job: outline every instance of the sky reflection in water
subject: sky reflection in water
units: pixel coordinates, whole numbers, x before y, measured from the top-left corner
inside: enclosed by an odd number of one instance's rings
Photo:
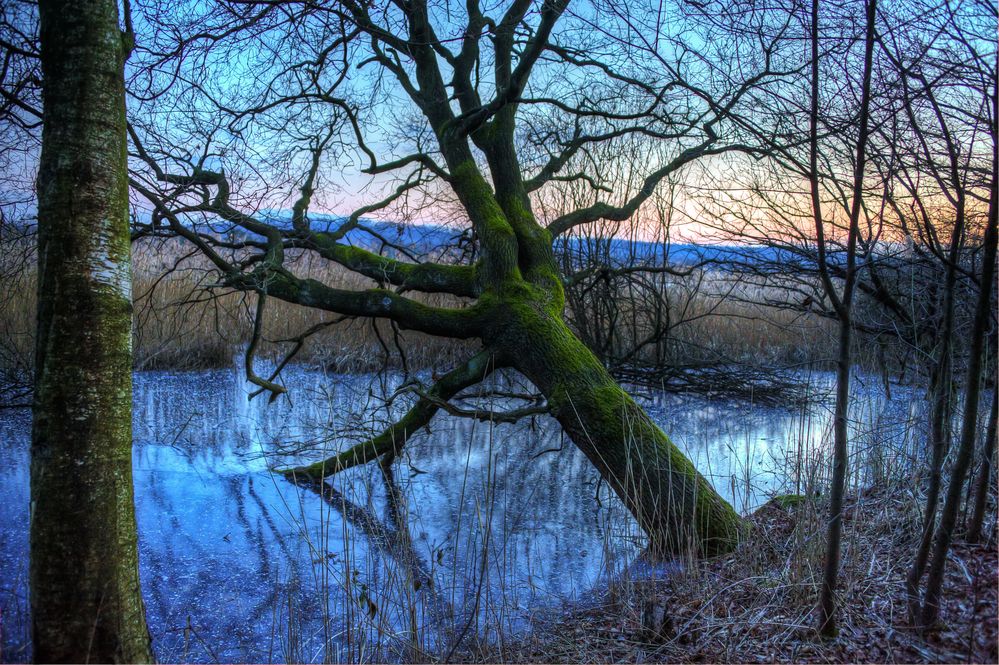
[[[393,492],[373,465],[340,474],[323,495],[270,474],[267,467],[293,459],[296,448],[336,450],[346,436],[387,416],[370,394],[393,390],[401,377],[343,376],[290,368],[285,375],[292,401],[247,400],[248,389],[239,372],[138,373],[135,382],[135,480],[142,580],[153,644],[160,661],[239,662],[418,659],[421,652],[445,652],[458,636],[521,630],[531,612],[560,607],[621,573],[641,550],[641,531],[582,456],[548,419],[498,426],[440,415],[395,464]],[[794,476],[808,467],[801,460],[823,451],[830,421],[825,407],[783,410],[673,395],[645,399],[650,413],[738,510],[751,510],[776,493],[798,490]],[[15,410],[0,418],[0,600],[3,661],[26,659],[29,413]],[[873,398],[859,415],[858,442],[871,423],[896,433],[900,451],[910,444],[900,423],[915,401],[904,395],[891,401]],[[314,451],[301,459],[319,459]]]

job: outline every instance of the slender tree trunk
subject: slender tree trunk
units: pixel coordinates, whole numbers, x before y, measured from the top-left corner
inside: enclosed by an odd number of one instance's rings
[[[989,414],[989,424],[985,434],[985,440],[982,452],[982,469],[979,473],[975,489],[975,506],[971,513],[971,520],[968,524],[968,532],[967,539],[969,543],[976,543],[982,540],[982,527],[985,521],[985,509],[989,499],[989,490],[992,486],[992,472],[996,450],[996,421],[999,416],[999,390],[994,390],[992,397],[992,410]]]
[[[627,506],[649,536],[651,550],[658,555],[690,553],[709,556],[732,550],[739,538],[742,520],[634,400],[617,384],[591,350],[568,329],[559,312],[549,310],[548,303],[541,300],[511,306],[497,319],[493,334],[487,336],[498,341],[496,347],[501,356],[529,378],[545,395],[556,419]]]
[[[962,490],[973,455],[978,423],[978,412],[982,385],[985,344],[991,318],[992,294],[996,272],[999,206],[996,200],[999,193],[993,178],[989,216],[984,241],[984,254],[980,288],[973,327],[965,389],[965,402],[959,447],[953,467],[933,547],[933,560],[928,573],[925,593],[920,620],[920,626],[931,626],[937,619],[946,561],[960,509]]]
[[[44,129],[38,181],[39,261],[37,360],[31,462],[30,584],[34,657],[38,662],[136,662],[152,660],[140,591],[131,463],[131,338],[130,259],[123,67],[125,49],[115,0],[42,0],[39,6],[43,80]]]
[[[825,561],[819,606],[819,633],[826,637],[834,636],[837,632],[835,614],[836,608],[835,593],[840,565],[840,557],[848,452],[848,421],[851,362],[852,323],[847,319],[840,321],[836,385],[836,396],[834,410],[834,439],[833,464]]]
[[[826,253],[824,227],[819,188],[818,158],[819,148],[818,130],[819,108],[819,0],[813,0],[811,16],[811,45],[812,65],[809,135],[810,148],[809,179],[822,283],[827,297],[834,305],[839,323],[836,400],[834,415],[834,438],[833,467],[823,580],[818,606],[820,635],[832,637],[837,633],[835,596],[841,557],[842,524],[848,457],[848,420],[852,358],[852,309],[857,277],[856,261],[869,129],[872,67],[877,0],[865,0],[866,21],[861,99],[847,243],[845,276],[841,297],[837,292],[829,275]]]
[[[944,308],[950,315],[945,315],[942,337],[938,345],[938,355],[931,375],[929,391],[931,396],[929,436],[929,445],[931,452],[930,472],[923,518],[921,538],[906,578],[906,590],[910,623],[918,626],[921,603],[920,596],[920,586],[931,551],[942,483],[943,465],[949,445],[949,425],[951,418],[951,374],[950,370],[952,306],[953,285],[949,297],[945,294]]]
[[[997,435],[997,417],[999,417],[999,391],[995,391],[992,397],[992,402],[985,440],[983,448],[981,470],[978,477],[975,491],[974,506],[966,537],[967,541],[971,543],[978,543],[981,539],[984,519],[993,472],[996,441]]]

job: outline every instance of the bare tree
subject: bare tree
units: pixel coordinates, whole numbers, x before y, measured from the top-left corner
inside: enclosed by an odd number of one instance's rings
[[[966,435],[974,447],[985,337],[991,324],[991,280],[988,260],[994,212],[995,162],[995,52],[987,25],[995,22],[995,8],[982,3],[965,9],[946,5],[924,13],[925,25],[917,29],[931,40],[913,39],[906,29],[880,39],[880,45],[899,81],[895,97],[905,130],[896,133],[879,171],[891,177],[893,185],[884,196],[915,252],[925,257],[928,269],[924,314],[917,316],[915,341],[928,368],[930,404],[929,437],[931,460],[921,540],[907,578],[910,620],[923,628],[934,615],[936,604],[928,585],[925,599],[920,599],[919,587],[934,548],[936,560],[947,549],[957,510],[948,496],[955,493],[960,497],[971,452],[965,452]],[[950,439],[957,380],[962,366],[962,353],[966,358],[964,420],[970,415],[975,421],[969,431],[962,427],[961,441],[939,527],[937,517]],[[962,322],[962,303],[978,301],[973,321]],[[973,260],[976,234],[981,241],[982,259],[977,272]],[[966,346],[956,342],[962,338],[970,340]]]
[[[288,4],[220,3],[221,11],[198,19],[209,28],[169,47],[157,45],[138,55],[146,72],[132,81],[156,83],[140,93],[161,108],[171,104],[209,110],[164,129],[154,113],[137,115],[132,134],[137,162],[132,187],[151,209],[147,233],[183,236],[214,263],[223,286],[348,316],[382,318],[429,335],[481,340],[482,351],[445,374],[434,386],[420,387],[412,410],[380,436],[330,458],[288,472],[320,479],[351,466],[391,456],[440,409],[455,413],[447,401],[498,368],[511,367],[526,376],[546,398],[545,405],[643,525],[656,550],[718,553],[737,541],[741,520],[614,379],[564,321],[565,285],[551,246],[558,236],[606,220],[627,220],[640,211],[661,183],[698,159],[733,151],[751,151],[730,119],[756,88],[775,75],[769,55],[743,64],[713,58],[707,50],[685,58],[677,30],[673,63],[644,67],[629,49],[629,22],[588,4],[573,12],[568,1],[516,2],[487,12],[475,1],[463,9],[420,1],[381,5],[346,2],[334,8]],[[362,217],[395,205],[418,206],[421,197],[467,223],[475,249],[464,262],[387,256],[348,243],[347,238],[367,230]],[[366,173],[393,180],[384,199],[360,207],[340,224],[319,228],[309,214],[327,166],[351,152],[364,159]],[[582,173],[571,170],[590,147],[638,135],[653,137],[671,146],[669,157],[648,167],[632,186],[613,183],[613,168],[592,161]],[[228,89],[213,75],[212,64],[223,50],[250,38],[265,46],[272,64],[254,72],[258,85]],[[296,274],[286,257],[301,252],[334,262],[373,280],[369,290],[345,290]],[[533,211],[546,192],[568,181],[594,184],[588,203],[545,220]],[[390,97],[399,129],[370,124],[381,104],[358,100],[359,89]],[[285,225],[258,212],[292,186],[298,189]],[[540,135],[542,125],[551,130],[533,152],[518,149],[518,126]],[[276,377],[257,377],[247,357],[248,377],[263,388],[281,392]],[[410,293],[438,294],[446,304],[427,304]]]
[[[999,58],[992,69],[991,94],[985,93],[990,97],[992,162],[986,227],[984,235],[981,265],[980,285],[969,347],[969,358],[964,387],[964,405],[958,449],[951,472],[939,524],[936,529],[933,550],[933,560],[928,573],[919,624],[925,627],[932,626],[937,620],[945,568],[959,513],[965,480],[972,461],[978,429],[978,412],[982,390],[987,335],[993,319],[993,304],[992,295],[996,274],[997,245],[999,241],[999,135],[996,128],[996,121],[999,116]],[[988,466],[982,473],[988,478]]]
[[[965,368],[977,374],[973,359],[981,355],[973,334],[979,325],[968,314],[982,294],[981,256],[984,252],[992,175],[991,145],[995,131],[991,102],[995,75],[994,8],[978,2],[961,7],[929,4],[878,9],[873,51],[862,67],[850,50],[849,36],[813,41],[812,95],[804,95],[802,81],[792,76],[764,107],[784,111],[785,118],[771,116],[757,128],[769,150],[757,177],[741,200],[737,191],[713,192],[709,210],[725,237],[762,244],[774,250],[773,259],[747,260],[739,268],[747,280],[780,294],[768,304],[843,322],[842,310],[828,287],[844,288],[852,278],[857,296],[850,318],[853,335],[896,350],[898,367],[914,366],[928,378],[928,477],[922,537],[908,579],[912,618],[919,623],[918,586],[926,568],[935,532],[957,390],[953,378]],[[857,109],[870,113],[864,160],[856,152],[861,124]],[[821,215],[832,233],[803,221],[821,207],[832,207],[837,214]],[[811,206],[803,205],[796,180],[810,179]],[[814,108],[818,91],[835,91],[824,105]],[[796,127],[806,117],[812,131],[807,140]],[[803,146],[810,146],[810,167],[804,167]],[[815,72],[816,60],[831,63],[825,71]],[[856,89],[872,98],[869,110],[861,94],[852,94]],[[798,99],[810,99],[814,107],[807,111]],[[809,174],[823,174],[819,189]],[[826,7],[848,13],[850,9],[831,3]],[[887,382],[888,360],[882,354],[881,361]],[[857,175],[866,160],[869,172]]]
[[[812,0],[812,33],[811,37],[812,71],[810,122],[809,178],[818,256],[818,269],[827,298],[831,301],[839,319],[838,354],[836,368],[836,397],[833,416],[834,440],[833,472],[830,498],[826,556],[819,605],[819,632],[826,637],[837,633],[835,592],[839,568],[846,473],[849,452],[848,423],[852,361],[852,309],[857,280],[857,254],[868,137],[870,129],[871,84],[877,1],[865,1],[866,19],[865,42],[856,152],[847,237],[845,274],[841,293],[835,286],[829,274],[818,170],[819,80],[819,1]]]

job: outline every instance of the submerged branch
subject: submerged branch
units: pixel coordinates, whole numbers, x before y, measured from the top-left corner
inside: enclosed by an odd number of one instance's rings
[[[420,397],[411,409],[399,420],[387,428],[380,434],[345,451],[310,465],[286,469],[274,469],[294,481],[299,476],[320,480],[344,470],[373,461],[387,455],[390,461],[403,447],[410,436],[428,424],[444,402],[465,389],[480,382],[496,369],[492,353],[483,350],[461,365],[444,375],[425,394],[420,392]]]
[[[477,407],[467,408],[460,407],[442,399],[421,391],[417,391],[421,398],[429,400],[452,416],[479,420],[484,422],[503,423],[515,423],[524,418],[539,415],[547,415],[551,414],[551,409],[546,402],[537,403],[533,406],[499,411]]]

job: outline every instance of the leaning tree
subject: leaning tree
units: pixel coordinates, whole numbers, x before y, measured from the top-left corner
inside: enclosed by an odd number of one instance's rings
[[[740,518],[581,341],[564,319],[566,280],[553,254],[553,241],[573,229],[634,218],[659,185],[690,164],[754,149],[741,140],[737,115],[752,105],[756,91],[779,75],[765,14],[747,8],[742,31],[725,31],[713,13],[686,14],[689,8],[630,2],[628,8],[555,0],[484,3],[468,0],[459,12],[451,3],[410,0],[382,3],[348,0],[338,3],[219,2],[195,16],[177,16],[159,5],[135,22],[141,34],[129,83],[132,95],[133,193],[148,209],[140,234],[181,238],[197,248],[219,274],[218,287],[256,294],[257,330],[247,352],[246,378],[274,396],[284,391],[276,376],[257,376],[252,359],[266,302],[275,299],[344,316],[388,320],[394,326],[435,336],[479,341],[482,349],[417,391],[410,410],[382,433],[333,456],[285,473],[319,480],[358,464],[392,460],[404,443],[440,411],[458,412],[449,401],[502,367],[523,374],[544,396],[544,406],[637,518],[657,551],[715,554],[733,547],[740,533]],[[474,251],[431,257],[382,237],[380,252],[351,242],[372,213],[397,214],[402,205],[461,223]],[[596,160],[591,149],[640,136],[671,147],[635,182],[616,181],[614,164]],[[328,207],[335,184],[358,188],[359,171],[370,176],[379,200],[361,205],[338,224],[318,223],[317,201]],[[314,279],[302,269],[302,256],[338,265],[371,281],[370,288],[346,288]],[[566,210],[552,204],[560,186],[587,187],[587,204]],[[526,408],[490,415],[507,421],[538,409]]]

